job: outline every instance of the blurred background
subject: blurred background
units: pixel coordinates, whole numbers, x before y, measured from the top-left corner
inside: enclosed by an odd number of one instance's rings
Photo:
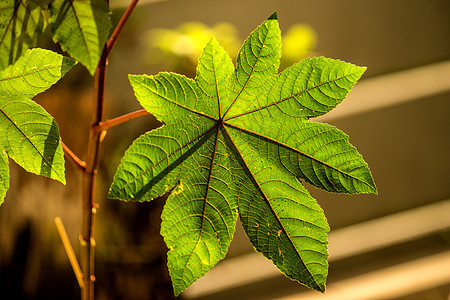
[[[306,186],[323,208],[332,229],[329,236],[330,267],[326,294],[312,292],[285,277],[259,253],[255,253],[239,223],[227,258],[182,294],[180,299],[414,299],[449,300],[450,283],[450,2],[446,0],[314,1],[173,0],[159,1],[141,1],[125,28],[108,62],[105,118],[112,118],[140,108],[128,83],[127,74],[155,74],[161,71],[173,71],[193,77],[199,54],[211,35],[215,35],[234,60],[243,40],[273,12],[277,10],[284,43],[281,70],[307,56],[326,56],[369,67],[346,101],[331,113],[317,120],[333,124],[346,133],[370,166],[380,195],[340,195],[323,192],[311,186]],[[54,224],[54,217],[62,218],[76,252],[79,247],[78,236],[81,229],[80,174],[67,162],[67,186],[24,172],[11,161],[11,186],[4,203],[0,208],[0,299],[79,299],[79,289]],[[149,203],[129,203],[106,199],[107,190],[122,154],[137,136],[160,125],[152,116],[146,116],[110,130],[105,138],[97,183],[97,201],[100,206],[96,219],[96,299],[174,299],[166,265],[166,248],[159,233],[160,217],[165,197]],[[51,89],[35,98],[58,122],[63,141],[80,157],[84,158],[91,107],[92,79],[82,65],[78,65]],[[111,0],[114,22],[118,21],[127,4],[127,0]],[[42,46],[58,49],[43,37]]]

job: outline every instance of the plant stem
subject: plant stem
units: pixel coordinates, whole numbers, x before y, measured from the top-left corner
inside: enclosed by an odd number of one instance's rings
[[[100,122],[99,127],[98,125],[97,131],[103,131],[129,121],[149,114],[145,109],[141,109],[141,110],[136,111],[117,117],[113,119],[107,120],[103,122]]]
[[[94,88],[92,117],[91,119],[85,170],[83,174],[82,185],[82,213],[83,217],[82,224],[82,233],[80,238],[81,246],[81,266],[84,277],[83,278],[82,300],[89,300],[94,299],[94,284],[95,280],[94,261],[94,249],[95,243],[93,235],[94,227],[94,218],[96,210],[94,197],[95,185],[95,179],[97,171],[97,167],[99,158],[100,132],[95,130],[101,121],[103,117],[104,87],[105,83],[105,75],[107,59],[105,47],[96,70],[94,77]]]
[[[88,146],[84,171],[82,181],[82,232],[80,237],[81,249],[81,268],[83,275],[83,287],[81,290],[81,300],[94,300],[94,294],[95,272],[94,263],[94,253],[95,241],[93,236],[94,230],[94,218],[98,207],[95,203],[95,181],[99,157],[100,144],[102,140],[101,136],[102,130],[97,130],[103,119],[104,94],[106,69],[108,56],[131,13],[139,0],[132,0],[128,8],[122,17],[114,32],[105,46],[96,69],[94,77],[93,107],[89,133]],[[75,155],[66,149],[66,153],[75,161]]]
[[[139,0],[131,0],[131,1],[128,7],[124,13],[118,24],[109,39],[106,46],[106,56],[108,56],[115,44],[124,26],[137,4]]]
[[[70,158],[73,163],[80,171],[84,172],[86,168],[86,163],[80,159],[79,158],[79,157],[75,155],[67,145],[61,141],[61,144],[63,148],[65,155]]]

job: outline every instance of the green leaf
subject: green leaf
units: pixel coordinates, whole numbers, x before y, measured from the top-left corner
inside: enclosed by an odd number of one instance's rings
[[[44,32],[45,24],[44,17],[41,12],[39,5],[36,0],[2,0],[0,3],[0,71],[17,61],[18,58],[29,48],[36,46],[37,41],[39,34]]]
[[[84,65],[93,76],[108,36],[109,32],[112,26],[109,6],[105,0],[55,0],[51,3],[50,10],[51,16],[49,23],[52,30],[53,40],[60,43],[62,49],[70,54],[75,59]]]
[[[26,52],[15,64],[0,72],[0,149],[2,157],[0,161],[0,201],[2,201],[8,187],[8,163],[6,154],[27,171],[57,180],[65,184],[64,165],[64,156],[60,141],[59,129],[54,119],[39,105],[30,98],[47,89],[65,75],[76,62],[51,51],[35,48]]]
[[[367,164],[341,131],[330,125],[310,121],[309,118],[325,114],[342,102],[366,68],[322,57],[306,59],[278,74],[281,46],[280,31],[275,13],[251,34],[240,50],[235,70],[230,58],[214,38],[209,42],[200,58],[195,81],[173,73],[161,73],[155,76],[130,75],[130,81],[136,96],[143,107],[158,118],[165,125],[141,136],[127,150],[116,173],[108,197],[126,200],[149,201],[170,191],[169,197],[163,211],[161,232],[168,247],[168,265],[176,296],[225,256],[232,238],[237,214],[256,250],[261,252],[268,258],[288,277],[316,290],[324,291],[328,271],[327,234],[329,228],[322,209],[301,183],[300,178],[329,192],[350,193],[376,193],[376,188]]]
[[[2,204],[6,195],[6,193],[9,188],[9,176],[8,157],[5,151],[1,151],[0,154],[0,205]]]

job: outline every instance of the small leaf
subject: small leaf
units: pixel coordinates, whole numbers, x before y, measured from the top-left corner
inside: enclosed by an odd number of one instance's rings
[[[0,72],[0,150],[2,154],[2,162],[0,168],[0,175],[3,187],[0,193],[7,192],[3,188],[7,187],[6,183],[8,178],[6,154],[27,171],[57,180],[65,184],[64,165],[64,156],[60,141],[59,129],[54,119],[40,106],[29,98],[47,89],[65,75],[68,70],[76,63],[72,60],[50,51],[36,48],[26,52],[15,64]]]
[[[42,14],[38,2],[35,0],[1,0],[0,5],[0,71],[17,61],[18,58],[29,48],[36,46],[37,41],[39,34],[43,33],[45,26],[44,16]]]
[[[324,58],[306,59],[278,74],[281,46],[280,32],[275,13],[249,36],[238,55],[236,69],[232,66],[231,59],[213,37],[206,46],[200,58],[195,81],[177,74],[161,73],[155,76],[129,76],[136,96],[144,108],[156,116],[165,125],[141,136],[127,150],[117,171],[109,193],[109,197],[127,200],[150,200],[167,192],[171,193],[163,210],[161,232],[168,247],[168,265],[176,296],[226,255],[233,233],[237,213],[246,232],[256,250],[261,252],[275,264],[286,276],[318,291],[324,291],[328,271],[327,234],[329,227],[323,211],[301,183],[300,178],[326,191],[344,193],[377,193],[369,168],[361,156],[349,142],[347,135],[330,125],[310,121],[309,118],[325,114],[340,103],[366,69],[341,61]]]
[[[110,18],[110,13],[109,6],[105,0],[55,0],[51,3],[50,10],[51,17],[49,23],[52,30],[53,40],[60,43],[63,50],[68,52],[72,57],[83,64],[93,76],[94,73],[106,42],[112,25]]]

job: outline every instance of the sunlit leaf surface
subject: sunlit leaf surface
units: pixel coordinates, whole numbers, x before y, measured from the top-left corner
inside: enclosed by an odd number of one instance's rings
[[[308,119],[327,113],[340,103],[366,69],[340,61],[320,57],[306,59],[278,74],[281,46],[280,32],[275,14],[254,31],[244,43],[238,56],[236,70],[228,55],[213,37],[200,57],[195,80],[171,73],[161,73],[155,76],[130,75],[130,82],[141,105],[165,125],[138,137],[126,152],[119,166],[109,193],[109,197],[126,200],[147,201],[170,192],[162,216],[161,232],[169,249],[168,264],[175,291],[177,295],[214,266],[226,254],[232,238],[238,214],[254,247],[272,261],[286,276],[316,290],[324,291],[328,271],[327,234],[329,227],[321,208],[301,183],[301,179],[327,191],[345,193],[377,193],[369,168],[355,148],[350,144],[346,135],[330,125],[313,122]]]
[[[59,80],[75,63],[74,61],[48,50],[35,48],[26,52],[16,63],[0,72],[0,150],[1,154],[0,161],[0,203],[2,202],[9,185],[8,164],[8,156],[27,171],[54,179],[65,184],[64,165],[64,156],[60,141],[59,129],[54,119],[39,105],[30,99],[34,96],[44,91]]]

